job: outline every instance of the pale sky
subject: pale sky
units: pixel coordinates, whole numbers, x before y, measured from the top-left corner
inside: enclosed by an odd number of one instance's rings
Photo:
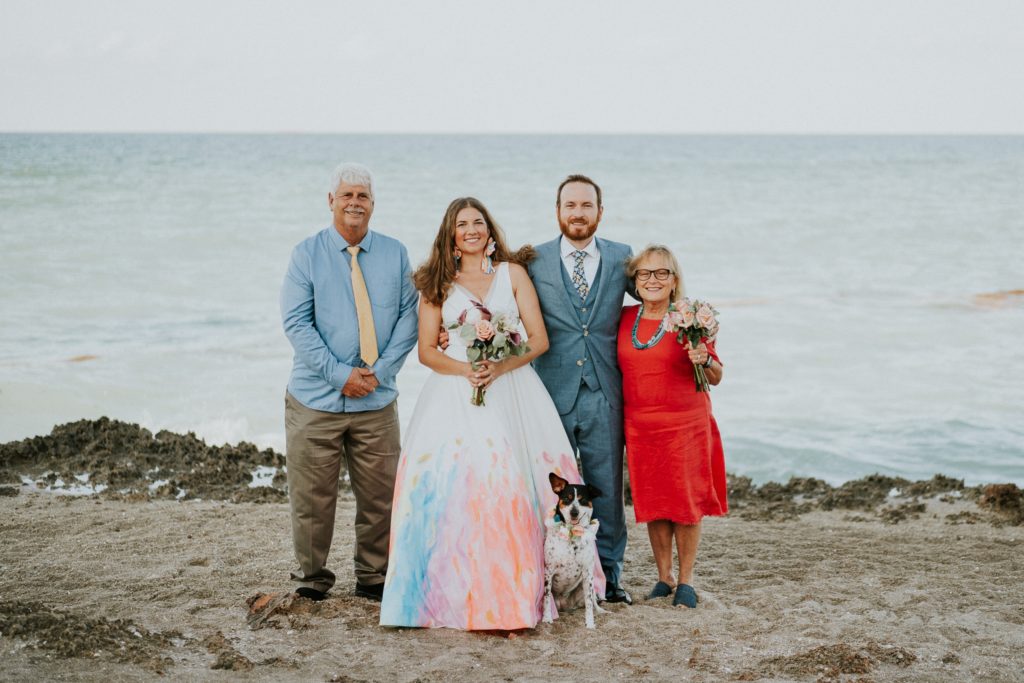
[[[1020,0],[728,0],[627,2],[549,0],[311,1],[172,0],[0,0],[0,131],[158,131],[558,133],[1024,133],[1024,3]]]

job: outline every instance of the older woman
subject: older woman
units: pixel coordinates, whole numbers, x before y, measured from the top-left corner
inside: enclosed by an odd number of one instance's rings
[[[667,247],[655,245],[646,248],[628,263],[627,274],[634,279],[641,305],[623,308],[618,337],[618,360],[622,371],[626,450],[636,522],[646,523],[659,577],[647,599],[666,597],[674,592],[673,605],[695,608],[698,598],[691,582],[703,516],[727,513],[726,484],[723,449],[708,393],[696,391],[693,366],[702,364],[709,384],[718,385],[723,371],[712,340],[705,339],[691,350],[688,343],[681,344],[661,326],[670,305],[683,297],[682,275],[676,259]],[[673,576],[673,539],[678,549],[678,576]]]

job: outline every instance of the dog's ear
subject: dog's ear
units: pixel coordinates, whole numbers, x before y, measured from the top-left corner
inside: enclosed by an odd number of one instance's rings
[[[597,487],[590,484],[587,484],[586,488],[591,499],[601,496],[602,492]]]
[[[561,492],[568,484],[567,480],[560,477],[553,472],[549,473],[549,480],[553,491],[557,494]]]

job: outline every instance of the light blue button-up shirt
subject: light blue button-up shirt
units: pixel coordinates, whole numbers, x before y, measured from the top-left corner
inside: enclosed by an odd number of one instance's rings
[[[329,412],[360,412],[384,408],[397,398],[396,376],[406,357],[417,341],[417,294],[411,279],[411,269],[406,248],[399,241],[370,230],[359,244],[358,259],[370,297],[379,356],[372,368],[379,382],[375,390],[363,398],[347,398],[340,393],[354,367],[366,367],[360,356],[358,320],[352,290],[349,245],[332,225],[300,243],[294,248],[281,291],[280,303],[284,330],[295,352],[288,392],[306,407]]]

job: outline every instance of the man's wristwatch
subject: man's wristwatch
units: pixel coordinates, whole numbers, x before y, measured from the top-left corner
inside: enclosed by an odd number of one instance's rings
[[[709,353],[708,356],[706,360],[702,365],[702,367],[707,368],[712,368],[713,360]]]

